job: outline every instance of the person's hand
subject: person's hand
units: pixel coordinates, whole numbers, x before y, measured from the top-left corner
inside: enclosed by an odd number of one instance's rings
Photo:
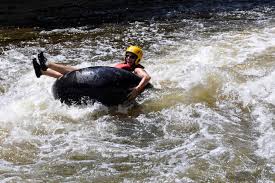
[[[128,96],[128,100],[132,100],[136,98],[140,92],[139,91],[136,86],[135,88],[134,86],[134,88],[129,89],[132,90],[128,95],[127,98]]]

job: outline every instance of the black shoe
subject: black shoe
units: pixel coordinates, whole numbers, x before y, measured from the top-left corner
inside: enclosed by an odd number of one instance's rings
[[[38,78],[42,75],[41,70],[41,68],[36,59],[37,58],[34,58],[32,64],[33,62],[33,67],[35,71],[36,77]]]
[[[40,52],[38,55],[38,59],[42,70],[45,71],[46,71],[48,67],[46,65],[47,59],[44,57],[43,52]]]

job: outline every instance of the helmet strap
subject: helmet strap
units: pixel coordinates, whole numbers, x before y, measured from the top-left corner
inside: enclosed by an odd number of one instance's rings
[[[135,60],[135,65],[138,65],[140,61],[141,60],[137,58],[136,62]]]

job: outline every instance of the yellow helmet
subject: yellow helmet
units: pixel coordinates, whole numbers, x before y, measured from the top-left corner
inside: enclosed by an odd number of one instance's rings
[[[141,60],[143,56],[143,52],[141,48],[137,46],[129,46],[126,51],[127,52],[129,52],[134,54],[138,57],[137,58],[135,62],[136,65],[138,65]]]

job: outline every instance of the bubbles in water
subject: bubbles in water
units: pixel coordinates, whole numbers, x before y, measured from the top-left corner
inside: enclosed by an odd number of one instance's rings
[[[274,109],[274,53],[275,42],[273,25],[267,22],[265,28],[254,22],[247,29],[240,23],[229,20],[222,27],[217,20],[186,19],[167,22],[163,21],[134,22],[124,26],[109,24],[96,29],[90,29],[86,27],[42,31],[37,41],[29,41],[24,48],[14,44],[6,49],[0,57],[1,65],[0,106],[0,141],[2,149],[0,167],[4,172],[3,179],[9,182],[9,176],[13,175],[13,181],[25,181],[26,177],[35,177],[31,180],[60,181],[105,181],[178,182],[213,182],[270,180],[274,173]],[[63,63],[74,65],[78,68],[99,65],[112,65],[122,59],[125,49],[130,43],[142,46],[146,56],[142,63],[152,78],[152,84],[156,87],[144,92],[134,104],[109,108],[98,103],[81,106],[67,106],[52,98],[51,87],[55,79],[43,77],[39,79],[35,78],[30,59],[35,57],[39,50],[44,51],[48,59]],[[240,21],[247,12],[234,12],[239,15],[219,13],[217,17],[237,17]],[[266,15],[249,12],[249,17],[261,17]]]

